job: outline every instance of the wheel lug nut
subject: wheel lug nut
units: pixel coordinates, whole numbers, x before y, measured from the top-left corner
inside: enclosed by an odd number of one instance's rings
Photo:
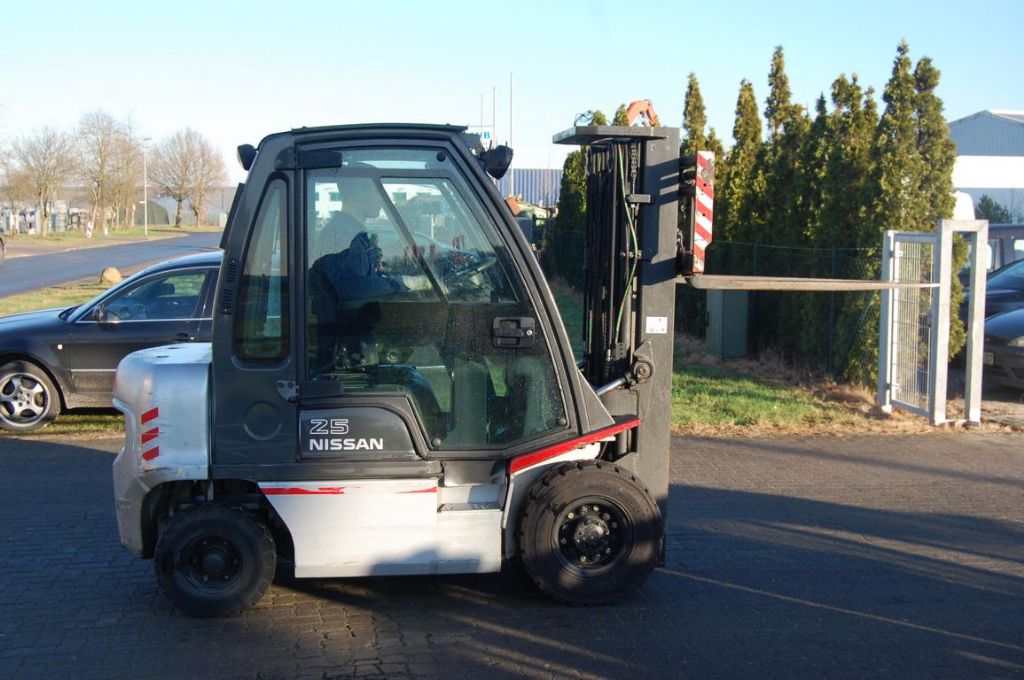
[[[585,555],[581,555],[583,556],[580,556],[580,561],[583,562],[587,562],[587,558]]]
[[[610,515],[607,513],[603,513],[602,515],[602,519],[606,521],[610,519]]]
[[[573,512],[569,512],[567,516],[568,519],[574,519],[575,515]]]

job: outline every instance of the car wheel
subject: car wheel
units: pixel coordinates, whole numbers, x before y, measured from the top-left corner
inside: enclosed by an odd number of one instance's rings
[[[0,367],[0,428],[15,432],[26,432],[43,428],[60,414],[60,395],[54,384],[43,370],[36,365],[25,361],[12,361]]]
[[[158,584],[165,595],[179,611],[194,617],[204,618],[237,616],[260,600],[272,581],[276,567],[276,553],[274,540],[264,524],[240,509],[208,503],[173,516],[162,532],[155,548],[154,563]]]
[[[579,605],[605,604],[622,598],[639,586],[656,565],[661,546],[662,522],[658,506],[644,487],[626,470],[605,462],[583,462],[564,465],[546,474],[535,483],[524,505],[518,532],[518,544],[524,567],[540,589],[559,601]]]

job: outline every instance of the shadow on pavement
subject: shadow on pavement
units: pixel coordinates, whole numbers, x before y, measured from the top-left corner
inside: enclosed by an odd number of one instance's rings
[[[769,480],[756,492],[675,483],[671,490],[667,565],[653,574],[641,591],[615,607],[567,608],[544,598],[520,571],[482,576],[295,580],[282,575],[259,605],[236,620],[192,620],[177,614],[157,591],[150,562],[132,559],[117,543],[110,476],[112,442],[89,449],[41,441],[0,441],[0,577],[0,673],[5,677],[252,677],[635,678],[733,678],[1010,677],[1024,675],[1024,528],[1020,519],[962,512],[930,513],[810,499],[774,491]],[[967,495],[976,483],[1022,497],[1021,488],[989,474],[957,477]],[[924,474],[904,465],[900,474]],[[821,466],[834,463],[822,453]]]

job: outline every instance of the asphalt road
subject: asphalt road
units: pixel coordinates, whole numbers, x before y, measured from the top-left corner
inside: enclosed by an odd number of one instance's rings
[[[221,233],[194,233],[179,237],[96,248],[88,248],[8,259],[0,268],[0,297],[27,292],[89,277],[99,277],[100,272],[107,266],[122,268],[151,263],[195,252],[217,248],[221,237]]]
[[[909,436],[673,440],[666,566],[655,571],[639,592],[613,607],[563,607],[542,596],[520,573],[487,576],[277,580],[260,604],[235,620],[193,620],[177,614],[157,591],[150,562],[131,558],[118,544],[111,491],[111,463],[118,440],[50,441],[0,438],[0,678],[25,678],[507,678],[809,678],[827,680],[889,678],[1024,678],[1024,436],[963,433]]]

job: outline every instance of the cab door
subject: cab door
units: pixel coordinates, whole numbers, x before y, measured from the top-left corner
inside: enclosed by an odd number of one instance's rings
[[[212,392],[214,433],[212,474],[260,476],[259,469],[293,461],[296,428],[294,334],[291,322],[292,299],[290,222],[293,204],[291,172],[271,171],[250,179],[226,239],[225,258],[214,312]]]
[[[511,449],[569,432],[565,404],[547,341],[514,262],[462,168],[447,149],[426,144],[421,148],[382,142],[374,147],[340,147],[340,167],[309,170],[302,175],[305,208],[300,215],[305,224],[303,356],[300,403],[300,456],[323,460],[383,460],[454,457],[501,458]]]

